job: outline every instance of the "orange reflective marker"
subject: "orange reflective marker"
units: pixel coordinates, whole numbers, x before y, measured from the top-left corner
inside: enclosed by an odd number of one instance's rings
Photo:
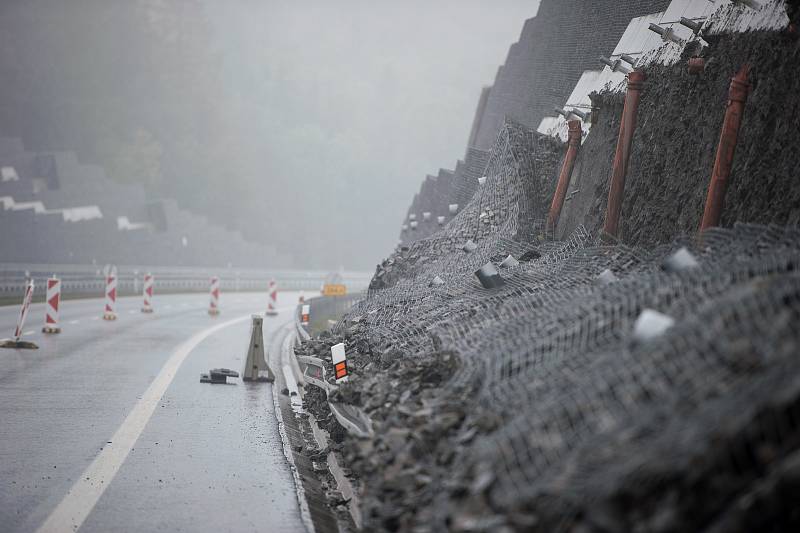
[[[331,347],[331,352],[332,362],[334,366],[335,376],[336,382],[339,383],[347,380],[348,376],[348,372],[345,349],[344,343],[340,343]]]
[[[335,370],[335,378],[338,380],[347,376],[347,368],[346,361],[342,361],[344,362],[337,363],[334,368]]]

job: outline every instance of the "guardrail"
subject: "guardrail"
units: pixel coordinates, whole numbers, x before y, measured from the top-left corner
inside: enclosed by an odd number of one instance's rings
[[[269,280],[275,279],[281,290],[319,290],[329,273],[325,271],[234,269],[191,268],[120,266],[118,270],[118,295],[138,295],[142,289],[142,277],[146,272],[155,275],[155,293],[196,292],[208,292],[209,280],[212,275],[220,276],[222,292],[267,291]],[[69,298],[103,296],[105,285],[103,267],[95,265],[19,264],[0,264],[0,300],[11,299],[15,301],[23,296],[26,279],[32,279],[41,287],[45,280],[55,273],[62,281],[62,297]],[[355,291],[362,290],[368,285],[371,274],[362,272],[344,272],[342,276],[349,289]]]
[[[308,327],[303,327],[300,321],[300,308],[298,307],[295,313],[295,323],[298,330],[298,338],[306,340],[313,334],[320,332],[328,328],[328,320],[340,317],[358,301],[364,297],[364,292],[356,292],[340,296],[321,296],[308,299],[305,303],[310,306],[310,321]]]
[[[325,376],[326,372],[325,362],[320,358],[308,356],[297,356],[293,354],[300,365],[304,381],[324,390],[332,413],[339,423],[343,427],[350,433],[360,438],[368,438],[372,436],[373,432],[371,421],[361,410],[354,406],[338,402],[330,402],[330,393],[337,389],[337,385],[328,382]],[[312,324],[315,314],[319,315],[321,320],[328,320],[329,317],[341,315],[363,296],[361,293],[344,296],[322,296],[309,299],[305,303],[311,306]],[[303,326],[300,320],[300,306],[298,305],[294,315],[294,322],[298,340],[307,340],[311,338],[309,331]]]

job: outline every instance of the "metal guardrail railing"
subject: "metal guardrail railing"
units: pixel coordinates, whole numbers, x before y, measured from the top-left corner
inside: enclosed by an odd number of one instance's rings
[[[351,292],[350,294],[338,296],[319,296],[308,299],[304,302],[310,306],[310,315],[309,326],[302,328],[310,335],[329,329],[329,320],[336,320],[343,315],[358,301],[366,295],[362,292]],[[297,324],[302,327],[299,321],[299,308],[296,314]],[[299,336],[305,340],[301,333]]]
[[[325,271],[277,270],[240,269],[184,268],[165,267],[149,268],[133,266],[118,267],[118,294],[123,295],[139,294],[142,289],[142,278],[146,272],[155,275],[155,293],[194,292],[204,292],[209,290],[209,280],[212,275],[219,276],[222,292],[257,291],[267,291],[269,279],[275,279],[281,290],[319,290],[329,273]],[[103,296],[105,286],[105,280],[102,266],[92,265],[23,264],[0,264],[0,299],[22,297],[27,279],[33,279],[38,286],[43,286],[46,279],[55,274],[62,280],[62,297],[76,297]],[[364,289],[369,283],[371,274],[362,272],[344,272],[342,275],[349,290],[356,291]]]
[[[360,438],[369,438],[373,433],[372,425],[368,416],[355,406],[337,402],[330,402],[330,393],[337,389],[337,385],[328,382],[326,378],[325,361],[316,357],[295,355],[296,359],[302,366],[303,377],[306,382],[321,388],[325,391],[331,411],[339,423],[343,427],[350,433]],[[311,306],[312,321],[315,314],[322,315],[322,320],[328,320],[329,317],[343,315],[363,294],[352,294],[345,296],[322,296],[309,299],[305,303]],[[298,340],[307,340],[311,338],[309,331],[303,326],[300,317],[301,306],[299,304],[294,313],[294,322]]]

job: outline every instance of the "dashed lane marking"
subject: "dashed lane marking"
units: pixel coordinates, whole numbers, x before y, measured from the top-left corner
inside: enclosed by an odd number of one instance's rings
[[[74,325],[75,324],[77,324],[81,321],[79,320],[72,320],[67,323]]]
[[[38,533],[75,533],[82,525],[121,467],[146,425],[184,360],[203,340],[226,327],[250,319],[250,315],[244,315],[201,331],[193,336],[177,347],[112,437],[78,479],[39,529]]]

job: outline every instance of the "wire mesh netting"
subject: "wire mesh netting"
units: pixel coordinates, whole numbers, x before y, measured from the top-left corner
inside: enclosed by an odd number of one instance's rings
[[[360,468],[369,497],[364,502],[372,527],[473,530],[515,529],[568,530],[578,522],[604,522],[606,531],[627,530],[657,514],[648,505],[659,507],[662,531],[709,526],[761,473],[759,461],[777,461],[797,438],[797,414],[787,414],[798,402],[800,360],[796,358],[800,313],[800,229],[738,225],[649,250],[600,243],[580,226],[566,241],[548,240],[542,225],[563,151],[561,145],[509,121],[503,128],[481,174],[487,178],[461,212],[440,231],[399,250],[378,268],[369,292],[334,329],[370,349],[355,350],[355,372],[375,402],[363,401],[377,428],[372,463],[388,462],[415,473],[417,482],[405,485],[378,469]],[[425,395],[398,397],[395,373],[362,372],[373,359],[390,351],[423,366],[454,353],[459,363]],[[645,339],[634,333],[647,309],[672,317],[671,327]],[[484,289],[473,273],[489,261],[498,267],[504,286]],[[665,268],[665,260],[683,246],[696,258],[697,266]],[[773,447],[769,458],[747,450],[766,443]],[[399,430],[409,432],[400,445],[390,443]],[[403,504],[419,507],[412,515],[398,513]],[[455,413],[455,423],[445,425],[441,418]],[[423,412],[430,420],[419,422],[413,412]],[[702,474],[712,482],[692,486]],[[756,436],[741,437],[756,426]],[[764,419],[767,408],[778,409]],[[515,260],[500,265],[511,254]]]

